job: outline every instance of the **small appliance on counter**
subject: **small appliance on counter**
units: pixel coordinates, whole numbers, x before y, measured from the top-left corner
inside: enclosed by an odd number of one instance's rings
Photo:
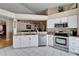
[[[70,36],[77,36],[77,29],[73,29],[71,30],[70,31]]]
[[[68,23],[58,23],[53,26],[56,28],[63,28],[68,27]]]

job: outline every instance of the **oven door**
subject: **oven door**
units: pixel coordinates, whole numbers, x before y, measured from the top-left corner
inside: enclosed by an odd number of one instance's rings
[[[65,48],[68,48],[69,42],[68,41],[68,37],[58,36],[54,36],[54,45],[57,46]]]
[[[63,45],[66,46],[67,44],[67,38],[57,37],[55,37],[55,43],[59,45]]]

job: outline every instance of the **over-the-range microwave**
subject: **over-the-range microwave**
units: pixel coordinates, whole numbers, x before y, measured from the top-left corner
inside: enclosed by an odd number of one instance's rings
[[[68,27],[68,23],[57,23],[53,26],[56,28],[62,27],[65,28],[63,27]]]

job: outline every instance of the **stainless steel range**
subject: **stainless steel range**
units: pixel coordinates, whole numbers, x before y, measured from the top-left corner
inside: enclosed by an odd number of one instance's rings
[[[56,27],[58,26],[55,27],[54,40],[54,47],[65,51],[68,51],[69,41],[68,37],[69,35],[66,27],[61,27],[63,26],[59,27],[60,26]],[[66,29],[65,30],[65,28],[66,28]]]
[[[54,40],[54,47],[67,51],[68,49],[69,42],[68,35],[67,33],[55,33]]]

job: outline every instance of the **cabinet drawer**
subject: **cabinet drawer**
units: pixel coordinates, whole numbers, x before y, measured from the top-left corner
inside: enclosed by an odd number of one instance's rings
[[[69,42],[76,42],[76,39],[72,38],[69,38]]]
[[[79,42],[74,41],[70,41],[69,44],[71,47],[72,45],[75,46],[79,47]]]
[[[77,43],[73,41],[68,43],[71,45],[77,45]]]

